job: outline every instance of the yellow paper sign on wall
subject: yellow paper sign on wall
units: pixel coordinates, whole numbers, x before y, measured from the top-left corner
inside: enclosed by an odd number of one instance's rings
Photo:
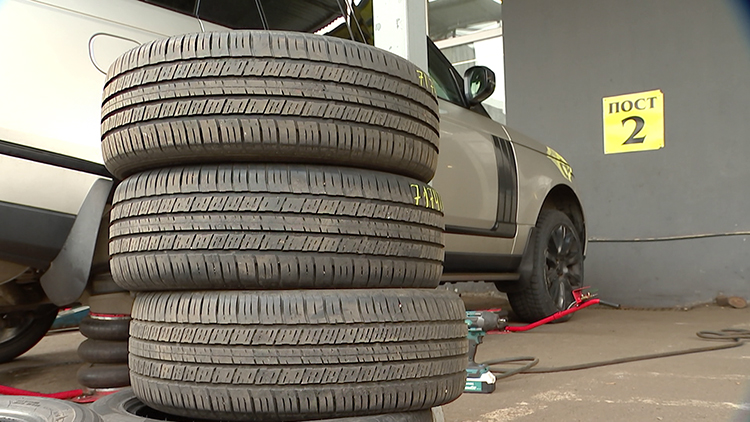
[[[604,153],[609,154],[660,149],[664,147],[664,96],[660,90],[649,91],[603,98]]]

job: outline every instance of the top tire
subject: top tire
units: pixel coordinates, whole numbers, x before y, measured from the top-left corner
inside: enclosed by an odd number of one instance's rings
[[[439,129],[437,100],[430,77],[406,59],[368,45],[340,39],[301,33],[250,30],[181,35],[146,43],[121,56],[110,67],[104,89],[102,109],[102,147],[105,164],[112,174],[121,179],[139,171],[194,162],[276,162],[337,165],[378,170],[407,176],[426,182],[433,178],[437,163]]]

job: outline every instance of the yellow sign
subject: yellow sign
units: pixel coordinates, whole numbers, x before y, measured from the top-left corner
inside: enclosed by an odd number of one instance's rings
[[[664,96],[660,90],[650,91],[603,98],[604,153],[609,154],[660,149],[664,147]]]

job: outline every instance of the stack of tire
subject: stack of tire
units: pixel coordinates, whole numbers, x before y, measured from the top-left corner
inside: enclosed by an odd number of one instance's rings
[[[78,346],[78,355],[85,362],[77,373],[77,379],[80,384],[89,389],[92,395],[96,395],[96,390],[105,390],[129,386],[128,354],[129,326],[132,300],[126,292],[122,292],[112,281],[110,273],[102,273],[92,278],[91,285],[90,312],[79,324],[80,332],[87,338]]]
[[[78,352],[79,357],[84,361],[84,365],[77,371],[77,379],[80,384],[92,390],[107,389],[129,386],[128,363],[128,332],[129,316],[125,315],[101,314],[95,313],[87,316],[81,321],[80,328],[81,333],[87,338],[79,345]]]
[[[86,339],[78,346],[78,356],[84,362],[77,372],[77,380],[85,389],[86,394],[95,397],[110,393],[115,389],[129,386],[128,353],[129,327],[133,299],[128,291],[118,286],[113,280],[110,269],[108,252],[97,247],[92,260],[92,267],[90,277],[83,295],[88,297],[89,314],[79,323],[80,332]],[[107,241],[110,216],[110,208],[106,207],[101,220],[98,234],[97,245]]]
[[[427,185],[437,165],[438,111],[431,80],[410,62],[382,50],[349,41],[306,34],[268,31],[234,31],[177,36],[144,44],[113,62],[103,94],[102,145],[106,167],[122,180],[114,195],[110,231],[111,271],[117,284],[136,293],[130,329],[129,368],[134,393],[145,405],[168,414],[214,420],[286,421],[400,413],[402,420],[423,420],[431,408],[456,399],[464,389],[467,345],[463,303],[453,293],[435,290],[442,270],[443,246],[442,204],[438,194]]]

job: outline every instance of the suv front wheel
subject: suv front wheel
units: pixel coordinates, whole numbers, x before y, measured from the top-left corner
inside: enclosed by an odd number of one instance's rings
[[[583,244],[574,225],[566,214],[558,210],[548,209],[541,212],[529,244],[533,268],[529,277],[527,288],[516,292],[508,292],[508,299],[513,310],[519,319],[529,322],[536,321],[568,308],[574,304],[573,289],[582,287],[583,273]],[[569,315],[557,321],[567,321],[573,315]]]

